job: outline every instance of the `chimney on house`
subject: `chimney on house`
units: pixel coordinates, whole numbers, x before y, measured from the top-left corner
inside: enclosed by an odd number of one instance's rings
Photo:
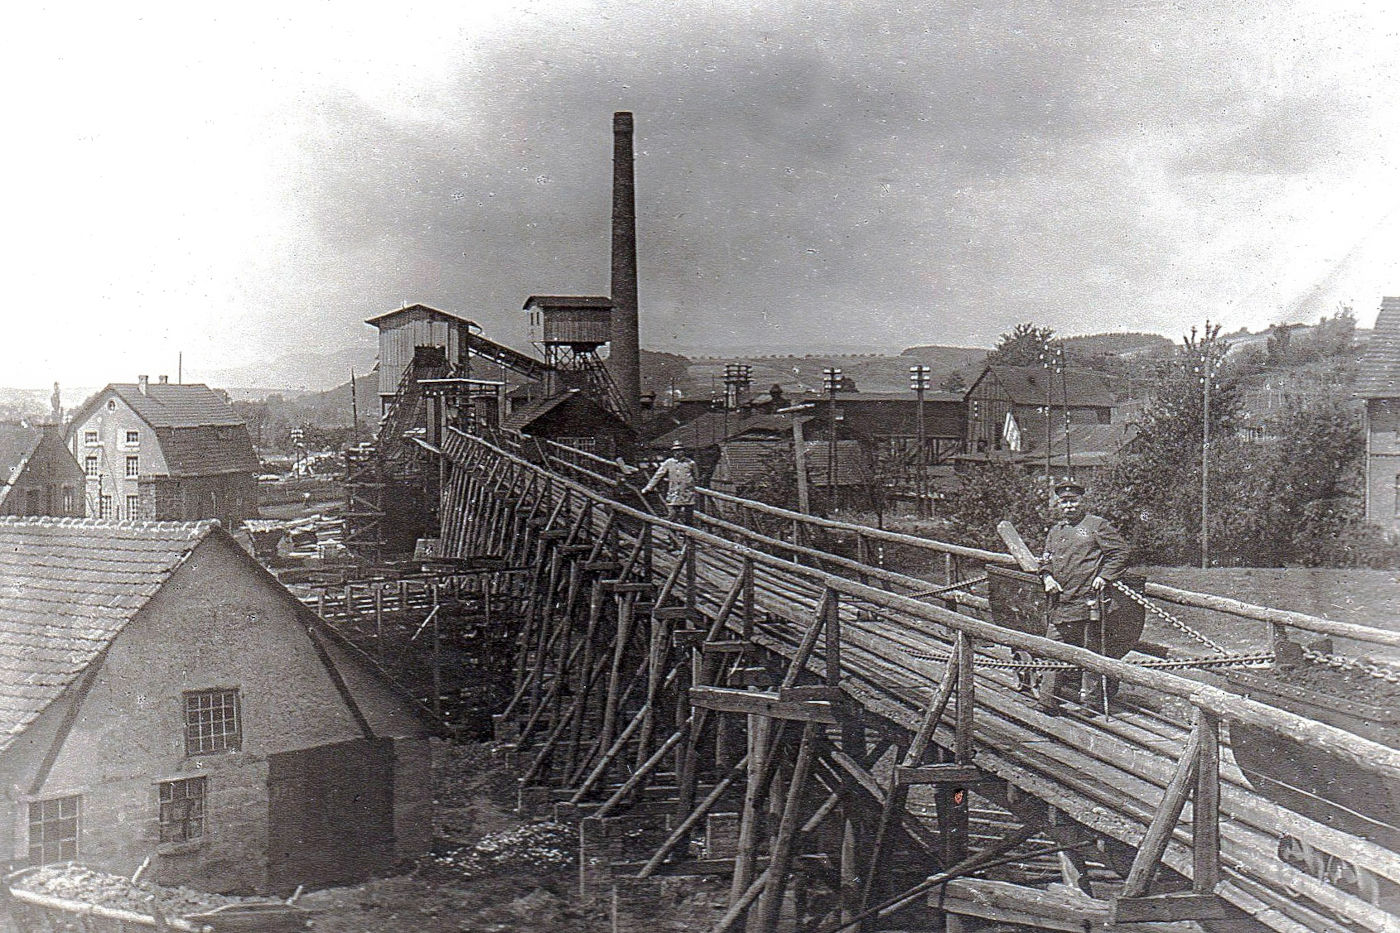
[[[148,394],[149,384],[149,376],[143,374],[138,376],[138,384],[139,390],[143,395]]]
[[[157,378],[160,385],[168,385],[168,375],[161,375]]]
[[[641,397],[635,216],[635,188],[633,162],[633,115],[629,112],[616,112],[613,119],[614,141],[614,161],[611,262],[611,296],[613,303],[611,319],[609,368],[622,398],[628,421],[634,421],[638,415]]]

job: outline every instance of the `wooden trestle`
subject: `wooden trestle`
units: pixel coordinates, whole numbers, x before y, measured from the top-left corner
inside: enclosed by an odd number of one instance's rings
[[[499,558],[533,576],[518,634],[513,698],[497,719],[497,735],[510,743],[522,771],[521,804],[581,819],[581,885],[588,896],[633,897],[654,878],[677,873],[722,873],[729,878],[729,907],[715,929],[880,929],[882,908],[900,907],[900,929],[952,927],[977,917],[1057,928],[1189,929],[1400,930],[1387,895],[1400,880],[1400,854],[1276,806],[1252,791],[1223,747],[1222,723],[1248,722],[1330,751],[1376,772],[1378,785],[1400,779],[1400,752],[1171,673],[1145,669],[988,623],[985,600],[962,586],[944,587],[928,602],[929,583],[846,558],[809,567],[801,541],[780,541],[714,515],[697,515],[697,527],[676,526],[482,438],[451,430],[444,439],[443,550],[448,557]],[[1013,649],[1101,673],[1171,700],[1190,715],[1185,726],[1143,708],[1099,718],[1043,715],[1018,693],[1015,673],[980,665]],[[1056,854],[1069,889],[1090,870],[1107,900],[974,879],[978,868],[1018,860],[1044,866]],[[1276,855],[1281,831],[1303,840],[1380,882],[1369,894],[1308,875]],[[956,548],[948,583],[1004,555]],[[646,843],[647,857],[623,863],[624,841]],[[688,850],[702,830],[708,847],[699,859]]]

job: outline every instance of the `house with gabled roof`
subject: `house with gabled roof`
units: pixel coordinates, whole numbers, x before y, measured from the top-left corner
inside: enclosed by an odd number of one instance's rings
[[[0,808],[0,851],[12,866],[72,860],[128,875],[149,858],[148,879],[221,891],[276,892],[359,881],[426,852],[431,842],[430,718],[372,662],[332,630],[250,557],[217,522],[127,522],[41,518],[0,518]]]
[[[65,445],[63,426],[56,423],[32,424],[22,421],[0,422],[0,515],[47,515],[63,517],[81,517],[85,515],[84,477],[81,468]]]
[[[87,514],[99,518],[130,520],[183,520],[218,519],[232,529],[243,519],[257,517],[256,476],[260,465],[245,424],[224,397],[202,384],[171,384],[163,377],[155,384],[142,375],[136,384],[108,384],[75,411],[67,429],[68,446],[85,471]]]
[[[1097,372],[1073,370],[1056,372],[1044,367],[1019,367],[992,365],[986,367],[965,393],[967,427],[965,432],[967,453],[974,454],[1005,450],[1020,451],[1027,436],[1044,436],[1047,426],[1046,408],[1051,412],[1051,429],[1057,421],[1066,419],[1073,424],[1109,424],[1113,422],[1119,379]]]
[[[1360,360],[1354,394],[1365,401],[1367,445],[1366,454],[1365,519],[1391,531],[1400,531],[1400,297],[1385,297],[1371,336]]]

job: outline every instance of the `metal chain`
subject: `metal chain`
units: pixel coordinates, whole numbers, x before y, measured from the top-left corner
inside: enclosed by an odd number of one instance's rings
[[[1114,581],[1115,588],[1149,611],[1155,614],[1189,637],[1206,646],[1220,655],[1224,656],[1228,655],[1227,650],[1166,611],[1148,601],[1145,597],[1137,593],[1120,581]]]
[[[1271,663],[1275,660],[1275,654],[1266,653],[1174,660],[1127,661],[1123,662],[1135,666],[1160,670],[1205,669],[1224,667],[1261,665]],[[1080,666],[1065,662],[1045,661],[1034,662],[1016,661],[1003,661],[983,657],[974,659],[974,667],[1002,670],[1077,670]],[[916,659],[947,663],[952,655],[906,651],[906,655]]]
[[[940,595],[950,591],[966,589],[987,582],[988,577],[986,574],[923,591],[918,591],[908,594],[909,598],[921,599]]]
[[[1387,664],[1356,658],[1352,658],[1316,651],[1303,647],[1300,652],[1306,660],[1318,663],[1344,671],[1358,670],[1367,675],[1394,684],[1400,684],[1400,670]]]

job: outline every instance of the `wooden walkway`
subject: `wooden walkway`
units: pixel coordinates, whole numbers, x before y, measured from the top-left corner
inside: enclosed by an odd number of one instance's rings
[[[710,492],[693,529],[654,516],[607,461],[450,431],[444,441],[443,550],[448,557],[495,558],[532,569],[527,610],[520,620],[515,698],[497,721],[523,768],[522,802],[583,817],[585,893],[643,897],[650,877],[719,871],[730,878],[730,909],[716,929],[881,929],[895,909],[900,929],[959,928],[979,918],[1059,929],[1400,930],[1400,853],[1277,805],[1251,788],[1229,752],[1229,731],[1236,723],[1315,749],[1373,776],[1376,794],[1400,786],[1400,752],[1168,670],[1125,663],[993,624],[980,580],[987,565],[1012,565],[1010,556],[801,516]],[[1108,717],[1073,710],[1047,717],[1020,694],[1012,650],[1119,679],[1134,700]],[[1395,648],[1400,635],[1149,585],[1155,603],[1199,606],[1270,624],[1276,644],[1324,635]],[[938,583],[880,568],[877,555],[897,548],[925,553]],[[1049,859],[1066,883],[1050,889],[987,880]],[[619,865],[621,838],[650,840],[648,861]],[[1309,853],[1306,865],[1280,856],[1283,843]],[[853,556],[841,557],[818,545],[836,540]],[[709,843],[698,859],[689,849],[700,834]]]

